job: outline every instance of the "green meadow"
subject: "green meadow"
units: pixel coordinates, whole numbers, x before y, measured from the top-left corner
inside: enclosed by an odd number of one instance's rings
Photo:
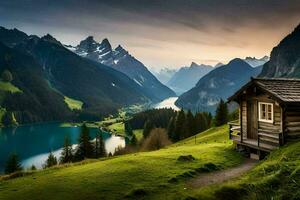
[[[78,100],[73,99],[66,96],[64,96],[64,100],[65,102],[71,110],[81,110],[82,108],[83,102],[82,102]]]
[[[146,199],[173,199],[177,197],[185,197],[191,195],[190,190],[186,188],[186,180],[196,176],[199,172],[209,170],[209,166],[214,166],[211,170],[225,169],[240,164],[243,159],[232,147],[232,142],[227,139],[227,126],[217,128],[213,128],[205,132],[198,135],[197,145],[194,142],[194,137],[173,145],[167,148],[151,152],[142,152],[109,158],[89,163],[77,164],[38,171],[26,176],[7,180],[0,181],[0,199],[88,199],[92,198],[99,199],[145,198]],[[192,155],[195,159],[194,161],[184,162],[176,160],[183,155]]]
[[[300,170],[300,142],[288,145],[275,151],[251,170],[242,176],[226,182],[199,188],[190,188],[186,182],[204,173],[213,173],[218,170],[228,169],[243,163],[244,158],[234,150],[232,143],[228,138],[228,127],[226,126],[212,128],[202,133],[174,144],[166,148],[150,152],[142,152],[96,160],[87,160],[83,162],[61,166],[39,171],[30,172],[22,177],[12,178],[3,176],[0,182],[0,199],[92,199],[273,199],[286,199],[299,196]],[[192,155],[196,160],[179,161],[178,157]],[[134,134],[142,134],[141,129]]]

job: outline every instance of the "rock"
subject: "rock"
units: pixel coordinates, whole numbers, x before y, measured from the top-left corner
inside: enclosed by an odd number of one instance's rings
[[[184,162],[188,162],[193,161],[196,159],[191,155],[186,155],[184,156],[179,156],[177,160],[177,161]]]

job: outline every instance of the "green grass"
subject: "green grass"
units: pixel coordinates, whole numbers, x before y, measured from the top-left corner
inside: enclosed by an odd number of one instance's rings
[[[71,110],[81,110],[82,108],[83,102],[82,102],[78,100],[73,99],[66,96],[64,96],[64,100],[65,102]]]
[[[118,135],[125,136],[125,134],[124,123],[122,122],[118,122],[116,123],[112,123],[114,124],[110,125],[107,127],[110,131],[111,132]]]
[[[299,199],[300,197],[300,142],[296,142],[288,144],[283,147],[273,152],[262,162],[244,176],[239,179],[218,186],[213,189],[208,189],[205,193],[210,195],[205,197],[207,199],[211,198],[212,199],[219,198],[223,196],[227,196],[227,199],[249,199],[247,200],[256,199]],[[199,190],[199,194],[198,198],[204,198]]]
[[[135,135],[138,141],[140,141],[143,137],[143,129],[135,129],[137,130],[133,130],[133,132]]]
[[[22,92],[19,88],[13,85],[12,83],[8,82],[0,81],[0,90],[9,92],[13,93]]]
[[[197,171],[201,171],[205,165],[212,163],[220,168],[228,168],[242,163],[242,157],[232,149],[232,142],[228,140],[227,126],[222,127],[213,128],[197,136],[198,143],[195,146],[194,137],[173,145],[167,148],[151,152],[143,152],[109,158],[95,162],[86,164],[55,168],[37,172],[26,176],[9,180],[4,180],[0,181],[0,199],[122,199],[126,198],[131,199],[183,199],[189,196],[194,196],[197,192],[186,187],[186,180],[195,176]],[[195,157],[196,161],[186,162],[181,162],[176,160],[181,155],[191,155]]]

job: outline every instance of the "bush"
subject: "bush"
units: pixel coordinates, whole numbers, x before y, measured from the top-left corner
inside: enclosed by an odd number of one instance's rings
[[[114,154],[113,155],[115,156],[128,154],[133,153],[138,151],[138,150],[137,148],[132,146],[133,145],[126,145],[126,147],[124,147],[118,146],[115,150]]]
[[[148,137],[145,139],[142,145],[142,149],[147,151],[156,150],[157,150],[166,146],[170,144],[171,144],[171,142],[168,137],[167,132],[165,129],[159,128],[154,128],[150,133]]]

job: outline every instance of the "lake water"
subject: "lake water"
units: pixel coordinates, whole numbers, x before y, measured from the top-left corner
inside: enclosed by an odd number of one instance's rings
[[[45,123],[43,124],[27,125],[21,126],[14,128],[4,128],[0,129],[0,172],[3,171],[5,163],[8,157],[11,152],[16,152],[18,155],[24,168],[29,168],[33,163],[37,168],[41,168],[43,164],[47,158],[50,150],[58,157],[60,156],[61,150],[60,150],[63,145],[64,139],[67,134],[70,137],[72,144],[76,144],[80,133],[80,127],[61,127],[59,123]],[[107,152],[114,153],[115,148],[119,146],[125,147],[125,139],[122,137],[112,135],[106,132],[102,132],[103,137],[105,141],[105,145]],[[99,130],[95,128],[90,128],[90,134],[93,139]]]
[[[175,101],[179,98],[177,97],[172,97],[168,98],[159,103],[158,103],[154,105],[153,106],[153,107],[158,109],[161,108],[171,108],[175,110],[180,110],[180,108],[179,108],[175,105]]]
[[[80,133],[80,127],[61,127],[59,123],[45,123],[41,124],[37,124],[20,126],[15,128],[4,128],[0,129],[0,173],[3,172],[5,163],[9,155],[13,152],[17,153],[24,169],[29,168],[34,165],[38,168],[42,168],[42,166],[46,160],[51,150],[56,157],[60,156],[65,136],[69,136],[74,147],[75,147]],[[125,138],[113,135],[106,132],[102,132],[105,143],[106,151],[113,153],[118,146],[124,147],[126,143]],[[173,108],[175,111],[180,109],[174,104],[178,97],[172,97],[152,106],[154,108]],[[99,130],[95,128],[90,128],[90,134],[93,140],[96,134]]]

